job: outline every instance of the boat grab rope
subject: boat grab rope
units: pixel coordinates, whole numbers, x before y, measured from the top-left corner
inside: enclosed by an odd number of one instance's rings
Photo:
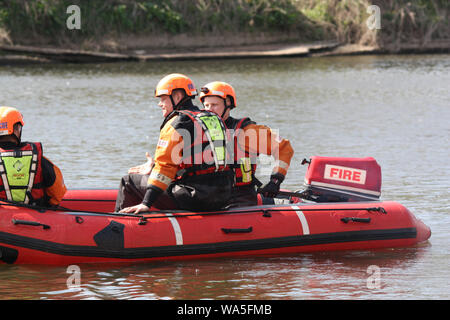
[[[75,210],[59,206],[57,207],[46,207],[21,203],[17,203],[3,199],[0,199],[1,202],[6,202],[0,205],[22,207],[36,210],[39,212],[44,212],[48,210],[62,212],[69,212],[104,215],[119,217],[132,217],[140,219],[139,223],[144,224],[148,219],[167,218],[179,218],[195,216],[206,216],[219,215],[243,213],[247,213],[262,212],[264,217],[271,217],[270,212],[303,211],[312,211],[316,212],[331,211],[358,211],[379,212],[387,215],[387,211],[382,207],[367,207],[345,208],[294,208],[290,207],[278,208],[270,208],[270,207],[241,210],[231,210],[207,212],[194,212],[178,210],[178,213],[173,210],[162,210],[149,212],[145,215],[128,214],[113,212],[101,212],[97,211]]]
[[[42,213],[47,211],[66,212],[86,213],[116,216],[141,217],[140,215],[120,213],[114,212],[103,212],[97,211],[79,210],[67,208],[60,206],[54,206],[48,207],[29,204],[19,203],[11,201],[4,199],[0,199],[0,202],[5,202],[0,204],[0,205],[5,206],[23,207],[24,208],[35,210]]]

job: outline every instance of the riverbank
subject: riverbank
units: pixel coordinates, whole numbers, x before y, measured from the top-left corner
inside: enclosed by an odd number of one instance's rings
[[[232,0],[203,1],[149,0],[112,1],[104,2],[68,0],[29,1],[18,0],[13,2],[7,2],[0,10],[0,64],[44,63],[65,62],[75,63],[94,62],[219,59],[271,57],[305,57],[331,55],[401,53],[450,53],[450,4],[445,0],[417,1],[359,0],[278,0],[256,0],[252,1]],[[79,28],[69,29],[70,23],[76,22],[71,12],[67,13],[68,5],[77,5],[80,11]],[[374,4],[379,10],[377,17],[375,11],[367,9]]]
[[[144,62],[159,61],[222,59],[274,58],[293,57],[314,57],[333,56],[379,54],[399,54],[450,53],[450,42],[444,41],[438,41],[429,43],[425,46],[421,44],[412,44],[382,48],[375,46],[352,44],[343,44],[333,41],[294,45],[279,44],[207,48],[198,48],[197,50],[183,51],[175,49],[152,53],[142,49],[126,53],[62,49],[63,48],[48,48],[25,46],[0,45],[0,65],[56,63],[91,63],[137,61]]]

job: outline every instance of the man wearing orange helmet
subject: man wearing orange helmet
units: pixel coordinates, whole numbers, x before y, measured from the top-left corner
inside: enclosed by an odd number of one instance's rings
[[[196,211],[218,210],[224,207],[228,204],[233,182],[233,173],[227,164],[227,139],[226,130],[221,118],[214,113],[198,109],[192,102],[197,92],[191,79],[181,74],[171,74],[160,80],[155,91],[155,97],[159,98],[159,106],[162,110],[164,120],[160,128],[160,134],[155,153],[154,161],[147,153],[148,162],[142,166],[133,168],[129,174],[122,178],[116,203],[116,211],[127,213],[137,213],[150,210],[151,207],[159,209],[182,209]]]
[[[280,185],[284,180],[294,152],[288,139],[280,139],[276,133],[266,126],[257,124],[249,118],[236,119],[230,116],[230,111],[236,107],[236,96],[234,88],[226,82],[214,81],[201,88],[200,99],[206,110],[212,111],[221,116],[226,125],[233,137],[234,146],[233,155],[234,162],[232,166],[235,172],[235,185],[232,192],[232,205],[238,206],[257,205],[257,197],[256,186],[260,187],[262,185],[255,177],[257,157],[261,154],[269,155],[274,157],[276,162],[271,174],[269,182],[261,188],[260,192],[266,197],[274,198],[280,190]]]
[[[2,106],[0,110],[0,173],[1,177],[0,182],[0,199],[4,199],[9,201],[42,206],[55,206],[59,204],[66,192],[66,188],[61,171],[43,155],[42,146],[39,142],[21,142],[22,128],[24,124],[22,114],[15,108]]]

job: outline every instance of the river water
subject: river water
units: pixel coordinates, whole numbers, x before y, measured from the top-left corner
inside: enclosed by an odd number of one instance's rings
[[[155,150],[162,115],[153,96],[154,86],[162,76],[174,72],[184,73],[192,77],[198,87],[210,81],[221,80],[231,83],[237,91],[237,108],[232,112],[235,117],[248,116],[258,122],[279,130],[282,137],[290,139],[295,155],[283,188],[301,189],[306,168],[300,164],[302,159],[314,155],[356,157],[373,156],[381,166],[383,176],[382,199],[399,201],[432,229],[432,236],[428,242],[417,247],[372,251],[337,252],[260,257],[149,263],[136,265],[81,265],[80,287],[70,289],[66,284],[70,275],[66,267],[0,265],[0,299],[314,299],[450,299],[450,245],[447,236],[450,230],[450,144],[450,55],[408,55],[404,56],[372,56],[206,61],[187,61],[156,63],[134,63],[67,65],[0,66],[0,105],[15,106],[21,110],[25,119],[23,139],[43,142],[45,154],[63,171],[67,188],[115,188],[129,167],[145,162],[145,152]],[[379,282],[372,282],[373,269],[379,272]],[[260,172],[260,180],[267,181],[267,174]]]

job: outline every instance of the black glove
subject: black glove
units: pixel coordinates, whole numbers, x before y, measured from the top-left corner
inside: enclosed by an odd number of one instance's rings
[[[284,175],[280,174],[281,173],[271,174],[270,180],[266,185],[262,187],[259,191],[264,197],[268,197],[273,198],[277,195],[280,189],[280,186],[284,179]]]

